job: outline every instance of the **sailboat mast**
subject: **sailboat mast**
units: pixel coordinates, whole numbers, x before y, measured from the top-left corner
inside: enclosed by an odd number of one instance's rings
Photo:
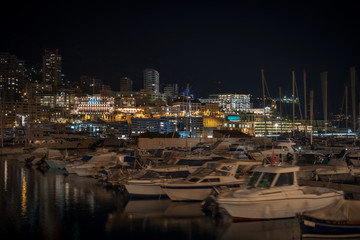
[[[267,125],[266,118],[266,113],[265,109],[266,105],[264,104],[266,104],[265,97],[265,82],[264,69],[261,69],[262,82],[263,96],[263,103],[264,119],[264,135],[266,138],[267,134],[267,128],[266,123]]]
[[[346,84],[345,89],[345,122],[346,128],[345,126],[346,136],[348,133],[348,87]]]
[[[352,101],[352,109],[353,115],[352,113],[353,123],[353,129],[354,135],[356,132],[356,106],[355,100],[356,102],[355,87],[355,67],[351,67],[351,85]]]
[[[280,114],[280,136],[282,133],[282,90],[280,86],[279,90],[279,94],[280,102],[279,100]]]
[[[0,96],[0,101],[1,99],[0,106],[0,110],[1,108],[0,112],[1,116],[0,115],[1,122],[0,120],[1,127],[0,125],[1,129],[1,152],[4,146],[4,138],[3,123],[3,115],[4,117],[3,110],[3,102],[4,100],[2,94],[3,96],[2,92],[3,94],[3,89],[1,89]]]
[[[313,106],[314,92],[312,89],[310,92],[310,122],[311,128],[310,143],[312,146],[313,142]]]
[[[295,133],[294,135],[294,129],[295,113],[295,74],[293,69],[292,74],[292,84],[293,90],[292,101],[293,105],[292,103],[293,106],[292,113],[293,114],[292,119],[292,131],[294,137]]]
[[[187,97],[186,108],[186,138],[188,138],[190,134],[189,127],[189,122],[188,124],[189,116],[189,96],[185,96]],[[187,84],[186,91],[189,91],[189,84]],[[187,95],[187,93],[184,94]]]
[[[327,135],[327,124],[328,126],[327,117],[327,72],[325,71],[326,72],[322,72],[322,76],[323,92],[323,112],[324,116],[325,132],[326,137]]]
[[[305,124],[305,137],[307,137],[307,97],[306,82],[306,73],[305,69],[303,74],[304,88],[304,108]]]

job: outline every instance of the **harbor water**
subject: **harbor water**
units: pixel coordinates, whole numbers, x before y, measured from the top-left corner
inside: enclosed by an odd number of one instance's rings
[[[215,216],[201,211],[201,202],[173,202],[169,199],[141,200],[130,199],[126,192],[107,187],[95,179],[71,174],[66,176],[63,171],[50,169],[40,170],[35,167],[28,167],[14,160],[0,158],[0,233],[3,239],[13,238],[36,239],[218,239],[300,239],[300,231],[297,219],[290,219],[271,221],[245,222],[233,222],[232,218],[224,212]]]

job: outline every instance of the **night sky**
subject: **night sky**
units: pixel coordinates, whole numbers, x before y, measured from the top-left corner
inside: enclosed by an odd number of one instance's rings
[[[291,70],[295,70],[299,91],[303,92],[302,72],[305,68],[308,73],[308,89],[314,89],[317,103],[321,102],[321,90],[320,73],[324,70],[328,71],[329,99],[329,110],[338,112],[344,97],[344,87],[347,82],[350,86],[350,67],[356,66],[358,71],[360,59],[359,35],[360,29],[360,1],[322,1],[322,3],[301,1],[273,2],[266,3],[262,1],[220,1],[119,1],[115,3],[104,1],[73,3],[62,1],[29,1],[25,3],[14,1],[2,1],[0,9],[0,51],[7,51],[30,64],[41,64],[44,49],[59,49],[63,59],[63,73],[77,81],[82,74],[99,78],[115,90],[119,90],[119,78],[124,75],[133,79],[135,91],[142,87],[142,76],[144,68],[151,67],[159,70],[161,83],[177,83],[183,87],[189,82],[196,97],[204,97],[212,93],[249,93],[255,95],[262,95],[260,69],[264,69],[271,96],[278,96],[278,88],[282,87],[283,95],[292,94]]]

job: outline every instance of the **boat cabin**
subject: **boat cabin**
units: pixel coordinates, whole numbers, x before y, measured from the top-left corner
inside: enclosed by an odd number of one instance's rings
[[[187,166],[166,166],[162,167],[156,167],[148,169],[140,176],[138,176],[135,178],[141,180],[152,179],[161,179],[184,178],[188,176],[190,174],[189,169]]]
[[[297,185],[296,172],[299,171],[299,167],[289,166],[275,167],[277,166],[262,166],[254,169],[253,172],[254,172],[249,181],[247,187],[250,188],[267,188],[285,186]]]
[[[225,178],[229,177],[237,179],[249,178],[253,169],[261,163],[250,161],[225,161],[223,162],[209,162],[204,164],[203,166],[187,177],[186,181],[187,180],[191,182],[221,182],[221,178]]]

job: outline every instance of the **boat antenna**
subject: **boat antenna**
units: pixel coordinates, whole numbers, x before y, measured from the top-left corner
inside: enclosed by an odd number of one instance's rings
[[[306,70],[304,69],[303,75],[304,91],[304,110],[305,126],[305,136],[307,139],[307,122],[308,124],[307,119],[307,98],[306,81]]]

